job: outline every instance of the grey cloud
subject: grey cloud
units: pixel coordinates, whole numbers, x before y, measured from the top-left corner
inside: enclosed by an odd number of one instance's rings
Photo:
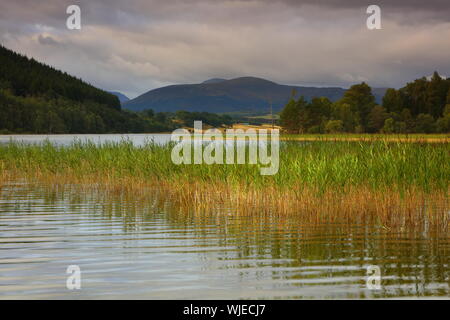
[[[155,0],[95,0],[46,0],[42,1],[28,0],[2,2],[0,6],[0,19],[21,19],[28,23],[38,23],[45,21],[51,25],[59,24],[66,19],[65,10],[69,4],[78,4],[82,9],[86,19],[92,24],[121,25],[132,25],[167,19],[190,20],[201,18],[201,20],[208,20],[208,14],[215,19],[222,17],[233,18],[227,14],[232,12],[235,22],[243,23],[247,20],[252,21],[255,17],[273,15],[282,10],[304,10],[308,11],[312,7],[318,15],[322,11],[323,15],[329,15],[330,11],[351,10],[361,11],[371,4],[376,4],[380,6],[385,14],[400,16],[413,14],[416,20],[435,18],[450,21],[450,5],[448,0],[379,0],[375,1],[359,0],[213,0],[175,0],[171,1]]]
[[[450,50],[449,6],[446,1],[376,1],[382,8],[383,30],[369,31],[365,27],[367,1],[319,1],[261,0],[257,1],[187,0],[166,1],[132,0],[127,1],[111,0],[20,0],[0,3],[0,41],[8,47],[27,54],[106,89],[122,91],[132,97],[154,87],[173,83],[199,82],[212,77],[230,78],[246,75],[265,77],[281,83],[333,85],[348,86],[357,81],[366,80],[374,86],[401,86],[405,82],[437,70],[444,74],[450,74],[450,62],[447,57]],[[65,28],[66,8],[70,4],[79,4],[82,10],[82,31],[70,31]]]

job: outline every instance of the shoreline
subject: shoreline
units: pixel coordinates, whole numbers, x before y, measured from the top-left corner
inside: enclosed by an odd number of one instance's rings
[[[312,141],[335,142],[344,141],[353,142],[370,142],[377,141],[411,143],[450,143],[450,134],[350,134],[352,133],[344,134],[291,134],[281,133],[279,137],[281,141],[306,141],[304,142]],[[97,133],[81,134],[9,134],[0,134],[0,138],[29,137],[77,137],[96,136],[100,137],[105,136],[135,136],[158,135],[169,135],[173,132],[159,132],[157,133],[105,133],[101,134]],[[223,135],[226,130],[220,129]],[[236,139],[245,139],[245,137]]]

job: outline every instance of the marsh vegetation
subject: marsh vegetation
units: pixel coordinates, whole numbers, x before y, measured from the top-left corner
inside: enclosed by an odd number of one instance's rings
[[[30,145],[13,142],[0,146],[0,168],[3,182],[13,179],[25,179],[30,182],[45,182],[55,185],[71,184],[84,188],[96,189],[111,193],[144,197],[153,190],[158,189],[170,194],[172,201],[180,206],[199,213],[208,212],[213,207],[226,204],[237,209],[236,214],[254,214],[295,215],[306,221],[370,221],[386,227],[426,225],[448,228],[448,195],[450,168],[448,143],[407,143],[376,139],[372,141],[284,141],[280,148],[280,165],[278,174],[271,176],[260,176],[259,165],[240,164],[224,165],[174,165],[171,160],[171,144],[158,144],[149,142],[141,146],[135,146],[129,141],[103,143],[99,145],[88,142],[75,142],[68,146],[56,146],[49,143]]]

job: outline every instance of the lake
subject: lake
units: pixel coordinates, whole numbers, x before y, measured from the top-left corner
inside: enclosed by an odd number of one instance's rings
[[[241,216],[233,208],[221,207],[208,214],[197,214],[172,206],[170,198],[156,190],[145,198],[109,197],[98,192],[84,191],[71,186],[55,187],[12,181],[0,187],[0,299],[114,299],[227,299],[252,298],[271,299],[350,298],[449,297],[449,284],[450,240],[447,234],[435,234],[428,230],[392,230],[366,225],[330,224],[302,224],[296,217],[256,216]],[[66,286],[68,265],[77,265],[81,270],[81,290],[68,290]],[[381,289],[369,290],[366,284],[368,266],[378,266],[381,271]]]
[[[106,142],[112,142],[131,141],[136,146],[141,146],[150,141],[154,141],[156,143],[166,143],[170,141],[171,134],[159,134],[154,134],[66,134],[48,135],[44,134],[38,135],[0,135],[0,143],[9,143],[10,141],[14,141],[26,143],[41,143],[45,141],[48,141],[53,144],[61,146],[69,145],[76,140],[83,142],[89,141],[98,144]]]
[[[280,216],[276,213],[245,216],[238,209],[224,205],[217,205],[213,211],[198,214],[187,208],[176,207],[170,196],[155,189],[141,197],[112,196],[67,185],[63,187],[14,181],[9,181],[0,186],[0,299],[93,299],[97,298],[158,299],[327,299],[450,297],[450,238],[448,232],[434,232],[428,228],[391,230],[380,226],[359,224],[303,223],[299,217]],[[140,147],[147,141],[166,144],[170,139],[170,134],[112,134],[108,135],[24,135],[0,136],[0,143],[7,143],[12,140],[28,143],[40,143],[47,140],[60,146],[69,145],[75,139],[97,143],[129,141]],[[78,265],[81,271],[81,290],[69,290],[66,286],[68,265]],[[368,271],[378,267],[381,273],[381,289],[373,289],[367,287]]]

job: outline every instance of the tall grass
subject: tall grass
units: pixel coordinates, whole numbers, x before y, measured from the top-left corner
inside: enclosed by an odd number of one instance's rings
[[[266,210],[284,213],[302,211],[304,215],[319,217],[323,212],[335,212],[334,216],[348,216],[372,213],[374,218],[389,223],[394,215],[415,215],[420,215],[421,220],[432,211],[437,223],[448,223],[448,195],[450,172],[449,144],[407,143],[378,140],[357,142],[343,141],[330,142],[314,141],[301,143],[289,141],[283,143],[280,148],[280,167],[277,175],[271,176],[261,176],[258,165],[174,165],[171,160],[171,145],[160,145],[150,142],[138,148],[128,141],[117,143],[110,142],[99,145],[87,142],[74,142],[70,146],[60,147],[48,143],[29,145],[13,142],[0,146],[0,169],[4,180],[11,177],[42,181],[100,186],[116,190],[144,190],[157,187],[176,193],[180,203],[201,208],[228,201],[246,211],[249,207],[262,211]]]
[[[342,190],[350,186],[365,186],[379,190],[395,188],[400,191],[416,187],[426,191],[437,189],[447,190],[450,176],[450,153],[449,144],[417,144],[395,143],[383,141],[365,142],[309,142],[305,143],[287,142],[282,144],[280,150],[280,166],[278,174],[271,176],[261,176],[258,165],[243,164],[227,165],[174,165],[171,160],[171,145],[160,145],[150,142],[141,147],[135,147],[129,140],[120,142],[109,142],[99,145],[89,142],[75,142],[66,147],[59,147],[47,142],[39,145],[28,145],[15,142],[0,146],[0,160],[2,171],[16,171],[28,176],[52,174],[71,174],[79,177],[89,175],[108,176],[117,178],[130,177],[152,181],[159,180],[178,182],[221,182],[233,185],[260,187],[276,186],[278,188],[307,187],[322,191],[329,189]]]

